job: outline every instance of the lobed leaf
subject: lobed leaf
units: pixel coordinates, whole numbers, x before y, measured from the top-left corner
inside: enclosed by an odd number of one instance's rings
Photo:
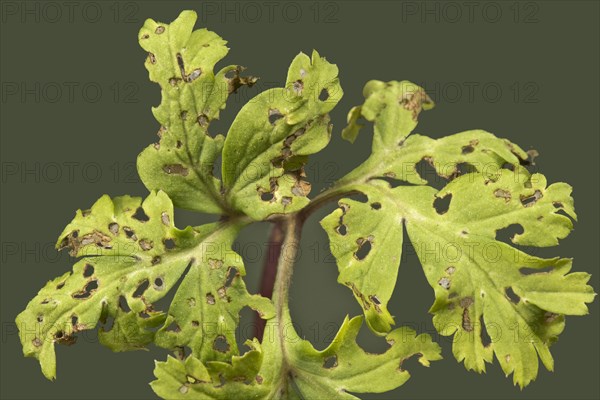
[[[394,322],[386,308],[395,285],[401,255],[404,225],[420,260],[429,283],[434,289],[436,300],[431,309],[436,328],[442,335],[454,335],[453,350],[455,357],[468,368],[482,373],[495,354],[507,376],[512,373],[515,384],[525,386],[537,376],[539,356],[546,368],[553,370],[553,361],[549,348],[564,327],[564,315],[581,315],[587,313],[586,303],[593,301],[595,295],[588,283],[589,275],[585,273],[570,273],[571,260],[559,258],[545,259],[531,256],[501,240],[500,234],[506,229],[517,227],[522,231],[511,238],[512,244],[542,247],[555,245],[573,229],[571,218],[576,219],[570,185],[562,183],[548,185],[543,175],[530,173],[519,164],[527,163],[527,154],[514,144],[482,131],[468,131],[437,140],[414,134],[407,137],[416,124],[416,114],[406,112],[402,94],[415,87],[405,82],[385,84],[373,81],[367,85],[365,105],[351,112],[349,126],[343,134],[351,140],[357,135],[360,115],[375,124],[372,156],[342,180],[344,191],[357,191],[367,196],[366,202],[349,199],[341,199],[338,208],[320,222],[330,237],[332,253],[336,256],[340,273],[337,281],[351,288],[363,309],[369,325],[375,333],[385,334]],[[442,176],[451,180],[442,190],[436,190],[416,173],[415,166],[422,159],[429,161]],[[390,177],[414,184],[394,187],[380,179]],[[460,174],[456,166],[461,163],[470,163],[472,173]]]
[[[196,329],[189,333],[195,321],[178,320],[181,304],[174,303],[167,315],[153,310],[153,303],[160,299],[184,277],[175,297],[175,302],[185,297],[188,307],[196,297],[200,312],[187,311],[191,318],[208,326],[215,321],[221,321],[229,328],[237,323],[236,314],[242,306],[249,305],[258,308],[267,319],[272,313],[269,300],[248,294],[240,277],[244,272],[238,256],[227,248],[243,224],[235,221],[211,224],[195,229],[179,230],[173,226],[173,205],[164,191],[150,194],[143,204],[140,198],[125,196],[110,199],[107,195],[100,198],[90,210],[78,211],[73,221],[67,226],[57,242],[58,248],[69,248],[73,256],[81,257],[71,272],[49,282],[16,319],[25,356],[38,357],[45,377],[54,380],[56,373],[54,343],[73,343],[77,332],[92,328],[111,317],[115,319],[111,330],[101,332],[99,341],[115,351],[138,350],[154,340],[163,345],[166,325],[156,335],[147,329],[170,323],[175,318],[184,330],[167,344],[182,345],[192,341],[210,346],[220,336],[220,330]],[[238,268],[238,276],[234,277],[230,287],[225,285],[230,264]],[[215,306],[206,308],[202,303],[209,292],[215,293]],[[200,353],[209,360],[218,358],[211,350]],[[221,290],[226,295],[235,295],[234,301],[217,297]],[[235,341],[231,342],[229,353],[236,354]],[[202,281],[197,282],[199,269],[204,269]]]
[[[253,85],[257,78],[238,76],[244,68],[239,66],[227,66],[215,74],[213,71],[215,64],[227,54],[226,42],[216,34],[205,29],[192,31],[197,15],[192,11],[185,11],[169,25],[148,19],[140,30],[139,37],[140,46],[149,53],[145,65],[149,72],[150,80],[159,84],[161,88],[162,103],[153,109],[153,114],[161,126],[158,135],[161,141],[147,147],[138,157],[138,171],[143,182],[150,190],[164,190],[178,207],[208,213],[223,213],[228,210],[221,193],[221,183],[213,174],[216,159],[220,156],[224,141],[223,134],[211,135],[209,131],[210,123],[219,117],[229,95],[243,85]]]
[[[429,366],[430,361],[441,359],[439,346],[426,334],[418,335],[409,328],[396,329],[385,338],[391,346],[383,354],[368,354],[355,343],[362,321],[361,316],[349,320],[347,316],[332,343],[322,351],[316,351],[308,341],[301,340],[291,326],[286,324],[286,339],[279,338],[275,332],[279,329],[277,323],[269,322],[263,342],[264,354],[257,342],[249,342],[251,350],[242,356],[233,356],[231,364],[214,362],[203,365],[191,355],[184,362],[170,358],[164,363],[158,363],[154,373],[158,379],[151,384],[158,396],[165,398],[227,399],[232,398],[265,399],[357,399],[349,393],[382,392],[396,388],[408,380],[411,374],[401,367],[405,360],[417,354],[422,365]],[[280,346],[280,340],[285,340],[285,362]]]
[[[313,51],[311,58],[301,52],[293,61],[288,72],[285,88],[274,88],[261,93],[247,103],[237,115],[227,135],[223,151],[223,180],[227,198],[234,208],[257,220],[261,220],[272,214],[294,212],[304,207],[309,201],[308,196],[311,187],[303,168],[309,155],[318,152],[328,144],[331,131],[328,113],[337,104],[343,93],[337,77],[338,69]]]

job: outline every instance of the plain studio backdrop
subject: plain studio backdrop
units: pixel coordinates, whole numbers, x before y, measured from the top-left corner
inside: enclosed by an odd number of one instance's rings
[[[218,126],[223,134],[241,106],[259,91],[283,84],[289,63],[298,52],[316,49],[339,67],[345,95],[331,115],[335,126],[330,146],[310,160],[307,170],[313,184],[313,195],[359,164],[370,153],[370,128],[353,145],[340,139],[349,107],[362,103],[362,87],[369,80],[410,80],[423,86],[437,103],[436,109],[421,114],[417,132],[436,138],[474,128],[484,129],[540,153],[536,167],[552,182],[572,183],[579,220],[573,233],[556,248],[534,250],[536,255],[574,257],[574,270],[591,272],[594,290],[600,290],[598,267],[599,34],[598,1],[471,2],[413,1],[182,2],[178,1],[73,1],[69,2],[3,1],[1,5],[1,150],[2,180],[1,209],[1,317],[2,323],[1,398],[107,399],[156,398],[150,387],[154,359],[166,359],[163,349],[115,354],[98,344],[95,332],[80,333],[76,346],[57,346],[58,381],[45,381],[35,360],[23,358],[13,318],[48,280],[72,268],[69,255],[53,251],[54,241],[78,208],[87,208],[102,195],[147,195],[135,172],[135,156],[155,139],[158,126],[149,109],[159,103],[159,87],[150,81],[143,65],[146,55],[137,42],[137,32],[147,17],[169,23],[185,8],[199,12],[197,28],[207,27],[228,40],[231,52],[218,66],[242,64],[262,81],[232,97]],[[541,368],[537,380],[522,392],[504,377],[496,361],[483,376],[465,370],[451,355],[451,340],[435,334],[428,311],[434,297],[411,247],[405,240],[404,255],[390,309],[398,324],[407,324],[422,332],[429,332],[442,344],[444,359],[425,369],[412,359],[406,367],[413,376],[404,386],[388,394],[366,395],[362,398],[461,399],[590,399],[599,397],[599,301],[590,304],[590,316],[568,318],[565,332],[551,349],[557,363],[553,374]],[[336,283],[337,269],[318,221],[335,206],[331,205],[307,221],[291,291],[291,311],[301,335],[323,349],[346,316],[362,313],[349,289]],[[237,242],[246,260],[249,290],[257,292],[269,225],[259,224],[244,230]],[[384,350],[384,342],[363,329],[358,342],[371,352]],[[176,210],[178,227],[215,219]],[[244,313],[240,336],[251,333],[252,315]]]

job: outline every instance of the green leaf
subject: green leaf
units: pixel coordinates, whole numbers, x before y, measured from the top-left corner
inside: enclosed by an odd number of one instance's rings
[[[58,248],[69,248],[73,256],[82,257],[74,266],[72,271],[48,283],[17,318],[24,355],[39,358],[44,376],[54,380],[56,373],[54,343],[72,343],[77,332],[92,328],[110,316],[116,318],[112,329],[101,333],[101,342],[117,352],[142,348],[156,338],[147,330],[173,318],[154,311],[152,304],[163,297],[179,281],[188,266],[190,272],[185,276],[175,298],[198,299],[199,308],[208,291],[217,293],[227,279],[227,268],[234,253],[220,251],[228,248],[243,224],[235,220],[203,226],[197,229],[178,230],[173,225],[173,205],[164,191],[150,194],[144,202],[140,198],[125,196],[110,199],[107,195],[101,198],[88,210],[78,210],[73,221],[67,226],[57,242]],[[259,307],[267,318],[271,305],[268,300],[247,295],[242,280],[237,276],[231,285],[237,297],[230,304],[216,305],[213,310],[205,310],[201,322],[217,321],[222,312],[234,312],[246,304]],[[212,343],[218,336],[218,331],[196,330],[194,339]],[[223,267],[208,269],[204,272],[205,281],[195,283],[198,268],[205,268],[212,263]],[[232,261],[239,273],[243,276],[243,268]],[[234,317],[229,315],[225,322],[230,322]],[[187,333],[180,334],[181,341]],[[176,304],[172,309],[179,310]]]
[[[343,93],[337,77],[338,69],[314,51],[311,58],[301,52],[293,61],[288,72],[285,88],[276,88],[265,91],[248,102],[238,114],[227,135],[223,152],[223,181],[228,199],[234,208],[257,220],[261,220],[272,214],[295,212],[309,203],[307,196],[311,189],[303,169],[308,155],[318,152],[329,143],[331,128],[328,113],[337,104]]]
[[[143,316],[120,308],[116,310],[112,327],[108,330],[101,328],[98,333],[99,342],[110,349],[115,352],[120,352],[136,350],[145,350],[146,346],[154,341],[155,337],[155,329],[163,325],[167,315],[161,312],[151,311],[143,312]]]
[[[368,354],[355,343],[362,321],[362,317],[356,317],[351,320],[345,319],[338,333],[330,345],[322,351],[315,350],[310,342],[300,339],[291,325],[287,325],[285,338],[279,337],[278,324],[269,321],[263,342],[265,355],[264,361],[260,345],[256,341],[248,343],[252,349],[242,356],[234,356],[230,364],[213,362],[204,365],[191,355],[183,362],[170,357],[165,363],[158,363],[155,372],[157,380],[152,383],[152,388],[160,397],[179,399],[187,398],[212,399],[246,398],[261,399],[357,399],[349,393],[382,392],[396,388],[408,380],[411,374],[401,367],[405,360],[417,354],[422,365],[429,366],[430,361],[441,359],[439,346],[426,334],[418,335],[410,329],[405,327],[392,331],[386,338],[390,346],[383,354]],[[286,362],[281,358],[285,351]]]
[[[386,308],[394,288],[401,255],[404,225],[437,298],[430,311],[434,314],[434,324],[441,334],[454,335],[453,350],[455,357],[468,368],[482,373],[495,354],[507,375],[513,373],[514,383],[524,387],[537,376],[538,356],[550,371],[554,364],[548,348],[564,327],[564,315],[581,315],[587,313],[587,304],[596,296],[587,284],[590,275],[583,273],[569,273],[572,261],[560,258],[544,259],[532,256],[496,238],[497,232],[518,224],[523,232],[512,237],[511,242],[517,245],[543,247],[555,245],[572,230],[575,215],[570,185],[562,183],[548,184],[542,174],[531,174],[520,165],[528,156],[518,146],[483,131],[468,131],[437,140],[414,134],[407,138],[416,123],[414,113],[408,113],[401,100],[402,87],[412,87],[406,82],[387,84],[370,82],[367,86],[365,104],[351,113],[345,134],[348,139],[355,138],[358,127],[357,112],[375,124],[372,156],[340,182],[344,192],[361,192],[367,196],[366,202],[349,199],[339,200],[340,207],[320,221],[330,238],[332,253],[336,256],[340,273],[337,281],[351,288],[363,309],[369,325],[375,333],[385,334],[394,322]],[[417,174],[414,166],[422,159],[429,161],[442,176],[451,180],[441,191],[436,190]],[[392,186],[379,178],[392,177],[418,186]],[[470,163],[472,173],[461,175],[456,168],[459,163]]]
[[[241,256],[234,252],[231,247],[242,225],[236,225],[216,231],[217,225],[204,225],[198,233],[205,238],[201,250],[195,258],[184,280],[175,295],[164,326],[156,334],[156,344],[174,350],[178,348],[189,347],[193,355],[203,361],[228,361],[232,356],[238,354],[235,335],[241,309],[248,306],[258,312],[263,319],[271,318],[274,314],[273,306],[269,299],[248,293],[242,278],[246,273]]]
[[[153,114],[161,126],[158,135],[161,141],[147,147],[138,157],[138,171],[143,182],[151,190],[163,190],[172,198],[175,205],[182,208],[211,213],[222,213],[228,209],[221,194],[221,183],[213,174],[215,161],[221,153],[224,137],[220,134],[213,136],[208,131],[211,122],[218,119],[229,95],[242,85],[253,85],[257,78],[243,78],[238,75],[244,68],[239,66],[227,66],[214,75],[214,65],[228,53],[226,42],[216,34],[205,29],[192,30],[197,17],[194,11],[184,11],[172,24],[165,24],[148,19],[140,30],[139,39],[141,47],[149,53],[145,65],[149,72],[150,80],[160,85],[162,98],[161,104],[153,109]]]
[[[242,356],[232,356],[231,364],[214,362],[206,365],[192,355],[188,356],[184,362],[169,356],[166,362],[157,362],[154,372],[157,379],[150,384],[156,394],[165,399],[221,399],[226,400],[235,398],[246,399],[265,399],[268,392],[268,387],[262,384],[262,380],[257,374],[257,370],[260,366],[262,361],[262,355],[259,344],[255,341],[246,343],[253,348]]]
[[[357,399],[349,393],[384,392],[400,386],[408,380],[410,374],[402,368],[402,363],[414,355],[418,355],[420,364],[429,366],[430,361],[441,359],[439,346],[426,334],[417,335],[412,329],[405,327],[394,330],[385,337],[390,346],[383,354],[367,353],[357,345],[356,338],[362,323],[362,317],[356,317],[350,320],[346,317],[332,343],[325,350],[317,351],[308,341],[300,339],[289,321],[285,326],[284,350],[287,359],[283,369],[289,368],[289,374],[283,374],[276,369],[278,365],[277,359],[281,355],[276,355],[278,342],[265,334],[268,340],[267,344],[263,338],[266,356],[261,373],[265,379],[265,383],[274,385],[273,394],[286,393],[280,398],[321,399]]]

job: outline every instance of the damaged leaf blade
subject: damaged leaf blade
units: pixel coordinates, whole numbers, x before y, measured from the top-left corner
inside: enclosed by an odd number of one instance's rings
[[[80,258],[71,271],[47,283],[16,319],[24,354],[39,359],[44,374],[49,380],[56,377],[55,343],[72,344],[78,331],[93,329],[108,318],[115,318],[112,329],[101,331],[100,341],[116,352],[144,348],[150,341],[159,339],[148,329],[170,322],[170,316],[154,311],[153,304],[167,294],[181,278],[187,268],[194,272],[207,256],[207,249],[221,248],[219,240],[239,231],[239,222],[232,221],[207,225],[194,229],[189,227],[184,230],[175,229],[172,202],[164,192],[152,193],[142,202],[141,198],[126,196],[111,198],[103,195],[89,210],[77,211],[76,216],[59,237],[56,247],[69,249],[72,255]],[[236,277],[232,286],[237,296],[233,305],[248,304],[260,309],[267,318],[271,305],[268,299],[248,294],[240,277]],[[196,289],[204,296],[207,291],[214,289],[208,283],[217,280],[226,282],[225,271],[210,270],[205,274],[206,282],[190,284],[189,280],[197,277],[185,275],[181,287]],[[211,343],[219,334],[214,331],[198,330],[196,336]],[[188,298],[200,295],[195,292],[182,294],[180,287],[177,296]],[[217,252],[214,259],[223,259],[222,255]]]
[[[228,209],[221,194],[221,183],[213,174],[216,159],[220,156],[224,140],[223,134],[211,135],[208,130],[211,122],[219,117],[219,113],[225,106],[229,95],[243,85],[254,85],[256,78],[242,78],[238,75],[244,68],[239,66],[228,66],[215,74],[213,70],[216,63],[228,53],[226,42],[216,34],[205,29],[192,30],[197,17],[194,11],[185,11],[169,25],[148,19],[140,31],[139,38],[140,46],[149,53],[145,65],[149,72],[150,80],[159,84],[161,88],[162,103],[153,109],[153,114],[161,126],[158,134],[160,141],[149,146],[139,155],[137,163],[138,171],[143,182],[149,190],[164,190],[178,207],[208,213],[225,213]]]
[[[311,57],[301,53],[293,60],[289,70],[285,88],[270,89],[258,95],[242,108],[228,132],[223,151],[223,180],[227,198],[235,209],[244,213],[257,220],[261,220],[272,214],[294,212],[305,206],[309,201],[310,184],[306,179],[303,167],[307,156],[323,149],[329,142],[331,129],[328,113],[342,97],[342,90],[337,77],[338,69],[314,51]]]

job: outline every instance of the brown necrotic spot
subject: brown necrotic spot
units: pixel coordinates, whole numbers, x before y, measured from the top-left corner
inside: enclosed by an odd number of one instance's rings
[[[148,58],[151,64],[155,64],[156,62],[156,58],[154,54],[150,52],[149,54],[148,52]]]
[[[191,320],[193,321],[191,322],[193,327],[198,327],[200,325],[199,321],[195,320]]]
[[[206,300],[207,304],[212,305],[214,305],[216,302],[214,295],[211,293],[207,293],[206,296]]]
[[[292,87],[294,91],[295,92],[299,95],[303,93],[302,92],[304,87],[303,81],[299,79],[293,83]]]
[[[150,280],[146,279],[141,282],[140,283],[132,295],[133,298],[140,298],[148,288],[149,286],[149,281]]]
[[[209,123],[209,117],[204,114],[200,114],[197,118],[197,122],[201,127],[206,128],[208,127]]]
[[[168,174],[187,176],[189,172],[189,170],[181,164],[168,164],[163,166],[163,171]]]
[[[439,285],[443,288],[447,290],[449,290],[451,285],[451,283],[450,279],[446,277],[442,277],[438,282]]]
[[[165,27],[160,25],[155,29],[155,33],[157,34],[161,34],[165,31]]]
[[[97,280],[90,280],[85,286],[82,290],[73,294],[72,297],[76,299],[86,299],[88,298],[95,292],[99,285]]]
[[[139,245],[142,250],[145,251],[151,250],[153,247],[153,242],[149,240],[145,239],[143,239],[139,241]]]
[[[161,220],[164,225],[168,227],[170,226],[170,218],[168,213],[166,212],[162,212],[161,215]]]
[[[111,233],[115,235],[118,234],[119,230],[119,224],[115,222],[108,224],[108,228]]]
[[[501,189],[496,189],[494,192],[494,196],[498,198],[503,198],[507,203],[510,202],[511,198],[511,194],[509,191]]]
[[[41,315],[38,315],[36,319],[38,323],[42,323],[44,319],[43,315],[39,314]]]
[[[462,327],[465,331],[469,332],[473,331],[473,327],[470,316],[469,315],[469,310],[470,309],[466,308],[463,310],[462,319]]]
[[[43,342],[38,338],[37,337],[32,340],[32,344],[36,347],[38,347],[42,346]]]
[[[229,352],[230,348],[230,346],[227,340],[223,335],[220,335],[215,338],[213,345],[213,349],[220,352],[225,353]]]

